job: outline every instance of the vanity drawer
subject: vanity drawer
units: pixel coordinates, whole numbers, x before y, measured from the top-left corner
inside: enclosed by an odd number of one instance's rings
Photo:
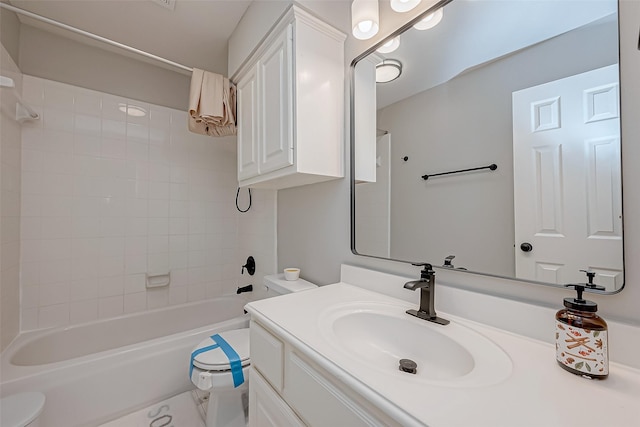
[[[298,355],[292,351],[288,351],[287,354],[284,395],[286,400],[307,425],[314,426],[347,426],[351,427],[366,426],[389,426],[396,424],[392,421],[386,419],[384,423],[372,415],[372,408],[364,408],[342,392],[321,373]]]
[[[250,355],[252,368],[257,369],[270,384],[274,389],[281,393],[283,385],[283,369],[284,343],[259,324],[252,320],[250,324]]]

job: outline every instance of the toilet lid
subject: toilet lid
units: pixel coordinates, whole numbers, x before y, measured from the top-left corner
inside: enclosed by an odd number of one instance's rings
[[[0,425],[3,427],[22,427],[27,425],[36,419],[42,411],[45,403],[45,394],[38,392],[23,392],[0,399]]]
[[[229,359],[223,350],[219,347],[201,353],[195,356],[193,361],[193,365],[201,369],[207,370],[220,371],[231,370],[230,366]],[[238,355],[243,366],[248,365],[250,361],[249,356],[249,328],[238,329],[222,332],[218,334],[231,346]],[[217,344],[209,337],[201,342],[193,351],[196,351],[202,348],[211,346]]]

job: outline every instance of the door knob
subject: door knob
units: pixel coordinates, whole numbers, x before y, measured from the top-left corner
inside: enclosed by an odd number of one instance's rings
[[[532,251],[533,247],[530,243],[526,242],[525,242],[521,244],[520,247],[523,252],[528,252]]]

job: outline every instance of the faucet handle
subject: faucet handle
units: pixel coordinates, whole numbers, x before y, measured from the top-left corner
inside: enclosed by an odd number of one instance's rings
[[[420,266],[424,267],[422,271],[421,269],[420,275],[420,279],[423,280],[428,280],[434,276],[435,274],[433,267],[430,263],[412,263],[412,265],[421,267]]]
[[[432,270],[432,264],[428,263],[424,262],[426,263],[412,263],[413,266],[424,266],[425,268],[425,270]]]

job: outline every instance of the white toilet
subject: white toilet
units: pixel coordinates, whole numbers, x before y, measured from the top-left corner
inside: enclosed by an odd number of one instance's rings
[[[193,384],[201,390],[210,392],[209,402],[207,408],[206,427],[246,427],[246,419],[248,407],[248,376],[250,363],[249,352],[249,328],[222,332],[204,340],[194,348],[191,358],[190,375]],[[302,279],[291,281],[285,280],[283,274],[264,277],[264,285],[267,297],[271,297],[316,288],[317,286]]]
[[[5,397],[0,400],[0,427],[37,427],[40,425],[38,419],[44,407],[45,401],[45,395],[40,392],[24,392]]]

